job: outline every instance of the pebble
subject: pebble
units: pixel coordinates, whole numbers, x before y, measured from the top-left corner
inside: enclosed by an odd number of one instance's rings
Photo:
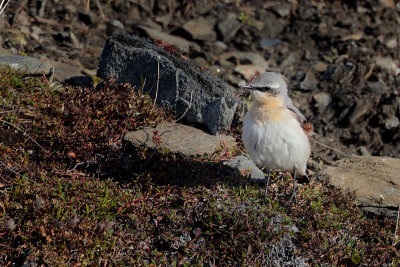
[[[287,4],[280,4],[270,7],[270,8],[273,12],[277,14],[281,17],[285,17],[289,15],[291,10],[291,5]]]
[[[313,97],[313,98],[315,101],[316,102],[315,105],[318,109],[322,111],[326,109],[329,105],[331,102],[331,97],[328,93],[322,92],[317,92]]]
[[[321,61],[318,61],[317,63],[313,65],[313,69],[317,71],[318,72],[325,72],[327,70],[328,66],[327,64]]]
[[[220,35],[222,36],[222,40],[225,42],[229,42],[235,35],[239,28],[238,25],[239,27],[240,22],[237,15],[233,13],[228,13],[225,19],[217,24],[217,28]]]
[[[391,130],[396,128],[398,127],[400,123],[398,118],[395,116],[393,116],[391,117],[385,121],[385,127],[387,130]]]
[[[238,156],[237,156],[231,160],[224,162],[224,165],[226,165],[236,169],[243,175],[250,175],[251,178],[256,179],[263,179],[265,178],[265,174],[248,158],[242,155]]]
[[[280,39],[264,39],[264,38],[260,40],[260,47],[265,48],[272,47],[282,43],[282,40]]]
[[[41,198],[40,197],[36,199],[34,203],[34,209],[37,211],[41,210],[44,207],[45,201]]]
[[[300,84],[300,88],[304,90],[315,90],[317,89],[318,81],[313,72],[308,71],[305,76],[303,80]]]
[[[398,45],[397,39],[395,38],[391,38],[393,39],[388,40],[385,44],[388,48],[393,49],[397,47]]]
[[[183,29],[184,29],[190,34],[193,39],[198,40],[213,42],[217,39],[217,35],[215,31],[214,32],[214,27],[216,23],[216,20],[212,19],[208,19],[201,17],[197,19],[191,20],[187,22],[183,25]]]
[[[385,70],[390,71],[388,72],[396,75],[400,74],[400,69],[398,66],[398,62],[397,62],[390,57],[375,57],[375,61],[376,65],[380,67]]]
[[[8,232],[12,232],[15,228],[16,227],[15,223],[13,219],[8,219],[5,224],[5,228]]]

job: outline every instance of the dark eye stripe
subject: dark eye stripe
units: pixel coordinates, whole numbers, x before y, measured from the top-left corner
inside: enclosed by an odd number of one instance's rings
[[[271,87],[256,87],[255,89],[263,92],[270,91],[271,89]]]

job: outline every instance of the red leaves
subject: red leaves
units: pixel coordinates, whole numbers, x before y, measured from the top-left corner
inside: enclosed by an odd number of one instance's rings
[[[164,42],[160,39],[155,39],[155,41],[154,41],[156,45],[160,47],[170,54],[176,55],[177,53],[177,48],[176,48],[172,45]]]
[[[257,71],[252,75],[250,76],[249,81],[250,83],[253,82],[254,79],[259,75],[261,74],[259,73],[261,72]]]
[[[307,135],[308,135],[312,132],[313,128],[311,124],[306,122],[307,123],[303,123],[302,125],[303,129],[306,134]]]
[[[162,140],[161,136],[157,130],[155,130],[153,131],[152,142],[155,144],[159,146],[162,142]]]

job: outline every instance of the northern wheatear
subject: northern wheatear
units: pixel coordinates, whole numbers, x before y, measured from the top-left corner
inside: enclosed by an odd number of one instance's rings
[[[266,72],[257,76],[250,85],[243,87],[250,89],[254,100],[250,109],[244,118],[243,125],[243,134],[242,136],[245,148],[253,161],[258,167],[263,167],[268,170],[267,193],[269,184],[271,170],[279,170],[294,171],[293,180],[293,192],[290,201],[296,198],[296,172],[301,175],[306,175],[307,161],[311,152],[310,144],[306,131],[303,127],[306,122],[305,118],[297,108],[293,104],[287,93],[287,86],[281,75],[273,72]]]

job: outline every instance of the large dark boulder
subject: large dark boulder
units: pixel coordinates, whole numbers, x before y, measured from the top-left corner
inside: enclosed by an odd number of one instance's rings
[[[97,75],[103,79],[116,78],[118,82],[129,83],[138,87],[144,84],[144,92],[148,92],[153,99],[157,96],[156,103],[162,106],[166,106],[173,110],[178,118],[186,112],[184,119],[190,123],[199,123],[207,126],[211,133],[216,134],[229,128],[238,106],[243,110],[243,103],[239,101],[224,81],[191,65],[188,61],[183,60],[173,53],[168,52],[162,48],[147,40],[134,35],[124,34],[117,34],[108,39],[103,49],[100,60]],[[159,77],[158,88],[157,94],[157,81]]]

